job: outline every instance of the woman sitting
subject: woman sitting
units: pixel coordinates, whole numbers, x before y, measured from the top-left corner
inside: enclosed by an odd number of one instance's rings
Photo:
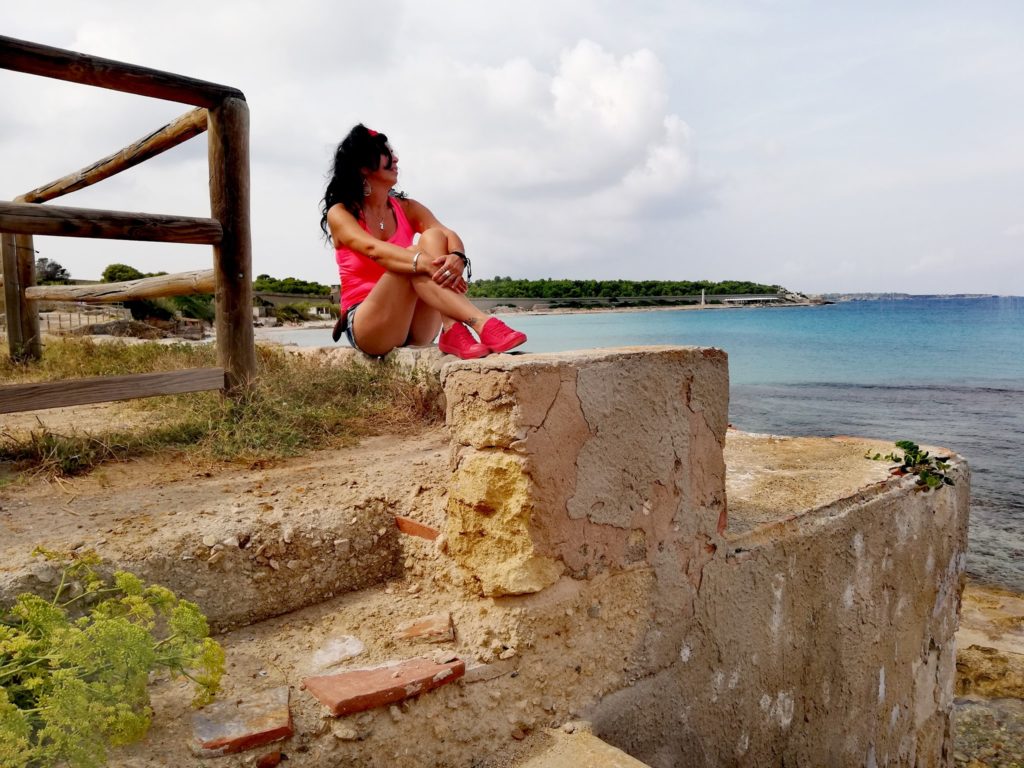
[[[461,238],[452,230],[442,225],[428,208],[416,201],[392,192],[398,178],[398,156],[388,144],[387,137],[360,124],[354,127],[336,149],[332,174],[322,202],[321,227],[334,244],[342,289],[339,327],[344,329],[352,346],[369,355],[382,356],[399,346],[430,344],[441,329],[438,346],[442,352],[469,359],[509,350],[526,342],[526,334],[513,330],[497,318],[484,316],[465,296],[468,287],[464,273],[469,265]],[[480,340],[474,339],[467,326],[475,331]],[[417,244],[413,245],[414,234],[420,234]]]

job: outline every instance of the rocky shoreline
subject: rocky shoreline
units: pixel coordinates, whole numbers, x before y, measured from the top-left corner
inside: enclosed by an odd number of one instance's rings
[[[956,636],[957,648],[956,698],[953,717],[955,734],[954,765],[975,768],[990,766],[1024,766],[1024,595],[995,586],[969,582],[962,596],[960,626]]]

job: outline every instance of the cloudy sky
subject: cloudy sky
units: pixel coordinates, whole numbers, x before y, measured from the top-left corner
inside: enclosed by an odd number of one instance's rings
[[[252,114],[254,272],[336,283],[333,255],[318,234],[318,205],[333,147],[357,121],[386,133],[400,156],[401,186],[464,236],[478,276],[704,279],[750,279],[808,292],[1024,293],[1024,5],[1018,2],[812,2],[808,0],[477,2],[442,0],[139,3],[51,0],[45,3],[5,3],[2,34],[229,84],[245,91]],[[119,149],[187,110],[188,106],[0,71],[0,198],[9,199]],[[208,216],[205,136],[99,185],[62,198],[65,205]],[[124,261],[146,272],[208,268],[209,248],[37,237],[39,255],[58,260],[78,278],[97,278],[106,264]]]

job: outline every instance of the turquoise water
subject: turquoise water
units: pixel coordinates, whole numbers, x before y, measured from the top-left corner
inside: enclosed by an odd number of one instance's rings
[[[799,435],[853,434],[944,445],[967,457],[972,467],[972,511],[969,572],[981,579],[1024,591],[1024,365],[1024,297],[974,299],[921,299],[848,302],[816,307],[628,312],[563,315],[517,315],[508,321],[529,335],[527,351],[540,352],[627,345],[678,344],[720,347],[728,352],[731,384],[730,421],[746,431]],[[297,331],[289,340],[305,345],[330,345],[329,331]]]

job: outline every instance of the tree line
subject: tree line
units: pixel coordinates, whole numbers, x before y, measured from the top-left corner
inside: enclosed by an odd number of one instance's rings
[[[656,280],[635,281],[625,280],[590,280],[548,279],[529,280],[498,276],[492,279],[476,280],[470,284],[468,296],[482,298],[517,298],[562,299],[673,296],[701,295],[702,290],[709,296],[743,294],[776,294],[784,290],[781,286],[760,284],[755,282],[730,280],[722,281],[678,281]]]
[[[254,290],[260,292],[325,296],[331,296],[331,287],[317,282],[305,281],[290,277],[280,279],[274,278],[266,274],[256,276],[253,286]]]
[[[266,273],[257,276],[253,284],[254,290],[259,292],[327,296],[331,296],[331,287],[317,282],[301,280],[290,276],[282,279],[272,277]],[[57,262],[44,257],[36,259],[36,280],[39,285],[71,284],[71,277],[67,269]],[[101,281],[105,283],[130,281],[148,277],[163,276],[168,272],[151,272],[145,273],[129,265],[115,263],[107,266],[102,272]]]
[[[469,284],[468,296],[479,298],[515,298],[565,300],[600,298],[635,298],[669,296],[698,296],[703,291],[707,296],[745,294],[776,294],[785,290],[780,286],[739,280],[709,281],[651,280],[637,281],[625,280],[515,279],[509,276],[499,276],[489,279],[479,279]],[[331,296],[331,286],[290,277],[281,279],[262,274],[255,277],[254,291],[300,295]],[[144,273],[128,265],[111,263],[102,273],[102,282],[119,282],[168,274],[164,272]],[[70,282],[70,275],[59,263],[45,258],[36,261],[37,278],[41,284]],[[181,310],[186,305],[205,319],[212,318],[212,296],[175,297],[173,303]]]

